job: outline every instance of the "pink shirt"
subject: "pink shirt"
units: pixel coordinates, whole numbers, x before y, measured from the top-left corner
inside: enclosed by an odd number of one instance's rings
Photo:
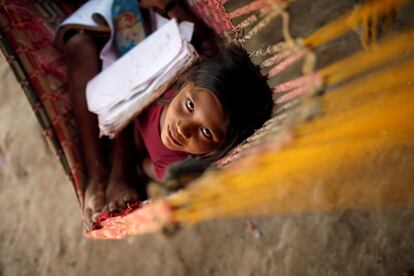
[[[159,103],[155,102],[148,107],[144,112],[137,117],[137,128],[140,133],[150,158],[154,165],[155,171],[159,181],[164,177],[164,175],[166,170],[169,166],[178,161],[185,159],[188,155],[187,153],[178,151],[174,151],[167,148],[162,142],[160,135],[160,123],[159,125],[162,109],[163,111],[164,106]]]

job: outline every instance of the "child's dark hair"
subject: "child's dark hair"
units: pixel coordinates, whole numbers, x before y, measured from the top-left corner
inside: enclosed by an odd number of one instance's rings
[[[181,82],[192,82],[197,86],[207,89],[213,93],[220,101],[227,116],[225,123],[225,132],[223,142],[218,150],[203,156],[197,156],[189,158],[172,166],[168,171],[166,176],[166,180],[178,180],[184,176],[195,176],[200,174],[213,162],[224,156],[227,152],[253,133],[255,129],[260,128],[263,124],[271,115],[273,104],[271,90],[268,85],[265,78],[261,75],[257,66],[252,63],[246,51],[240,46],[235,44],[231,44],[220,49],[217,55],[204,60],[194,66],[185,76]]]

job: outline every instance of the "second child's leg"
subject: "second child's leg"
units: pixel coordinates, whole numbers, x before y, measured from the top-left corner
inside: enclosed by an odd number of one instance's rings
[[[85,190],[85,194],[83,210],[83,216],[87,228],[91,229],[93,217],[99,213],[103,208],[105,204],[105,192],[107,181],[107,174],[103,154],[100,144],[97,117],[87,110],[86,95],[86,83],[100,72],[99,50],[93,38],[89,35],[85,33],[79,33],[72,36],[66,43],[64,47],[64,51],[68,72],[68,87],[76,120],[79,128],[86,166],[87,172],[87,186]]]

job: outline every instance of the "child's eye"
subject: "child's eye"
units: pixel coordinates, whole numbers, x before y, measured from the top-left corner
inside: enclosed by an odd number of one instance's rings
[[[189,111],[192,112],[194,109],[194,104],[191,99],[187,98],[186,102],[186,106]]]
[[[212,134],[210,130],[207,128],[203,127],[202,129],[201,127],[201,131],[204,136],[209,139],[210,139],[212,138]]]

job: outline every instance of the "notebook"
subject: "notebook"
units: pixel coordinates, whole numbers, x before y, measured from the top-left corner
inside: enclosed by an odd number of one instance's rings
[[[104,46],[100,53],[100,57],[103,63],[102,67],[105,68],[117,59],[117,54],[112,42],[113,40],[114,27],[112,19],[111,11],[113,0],[89,0],[71,15],[58,25],[55,40],[58,47],[63,48],[66,34],[70,31],[83,30],[87,30],[93,32],[97,35],[101,34],[108,37],[108,41]]]
[[[97,115],[101,135],[113,137],[134,118],[163,93],[177,79],[180,74],[197,61],[198,56],[190,41],[194,26],[189,22],[181,22],[179,26],[176,19],[172,19],[88,82],[86,90],[88,109]]]

